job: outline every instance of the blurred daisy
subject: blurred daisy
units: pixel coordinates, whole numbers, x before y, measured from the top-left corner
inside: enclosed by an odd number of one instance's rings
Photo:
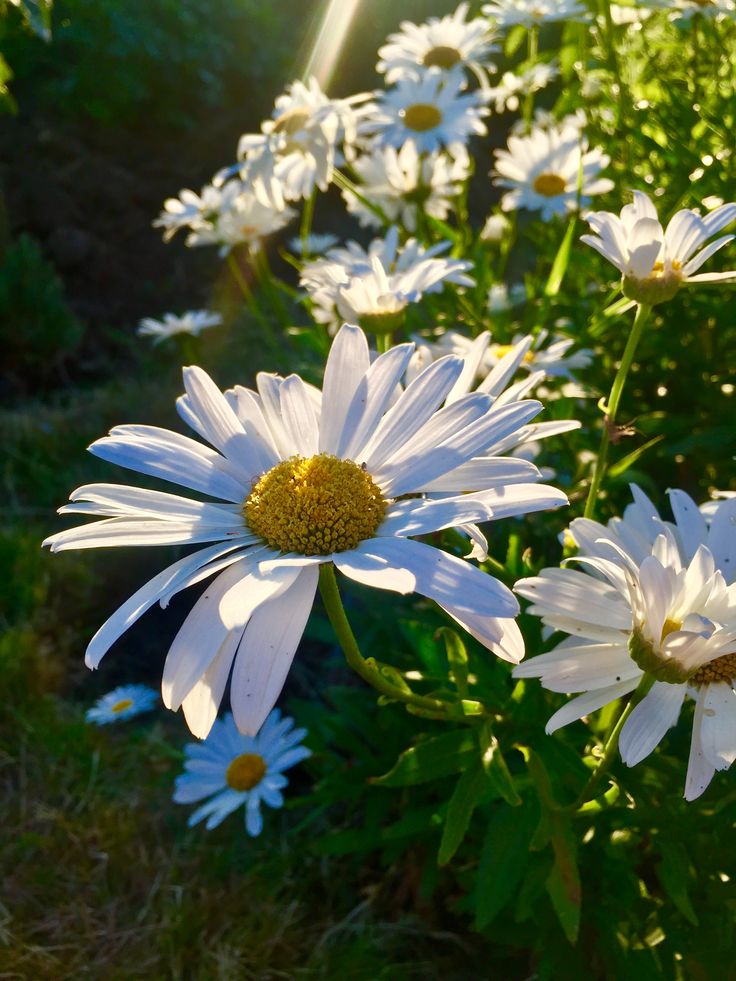
[[[509,211],[524,208],[531,211],[540,211],[542,218],[546,220],[587,205],[591,196],[608,192],[614,186],[612,181],[598,176],[611,159],[598,148],[589,151],[585,140],[578,127],[567,124],[547,131],[534,126],[528,136],[509,136],[508,150],[496,150],[495,172],[498,176],[493,183],[511,189],[501,200],[502,210]],[[577,189],[582,165],[582,185],[579,193]]]
[[[128,719],[151,710],[156,706],[159,697],[157,692],[146,686],[138,684],[120,686],[100,698],[85,714],[86,721],[94,724],[101,725]]]
[[[736,19],[736,3],[732,0],[639,0],[640,5],[656,9],[662,9],[671,10],[671,20],[688,23],[697,14],[709,19],[723,20],[727,18]]]
[[[462,94],[463,78],[455,75],[446,76],[430,71],[424,71],[420,78],[402,78],[393,89],[379,93],[379,100],[362,126],[362,133],[374,137],[374,147],[392,146],[401,149],[408,141],[413,144],[418,154],[429,153],[445,148],[451,156],[464,161],[468,159],[466,144],[471,135],[484,135],[487,131],[482,119],[489,111],[482,103],[482,97],[476,92]]]
[[[515,283],[508,286],[506,284],[500,283],[490,287],[487,297],[487,302],[488,310],[493,313],[502,312],[506,312],[526,302],[527,296],[526,286],[522,283]]]
[[[284,801],[282,792],[289,782],[283,772],[310,756],[310,750],[300,744],[307,734],[304,728],[293,728],[294,720],[287,716],[282,719],[279,709],[273,709],[256,736],[250,736],[239,733],[231,713],[215,722],[206,741],[187,744],[185,748],[185,772],[176,779],[173,799],[176,803],[187,804],[210,798],[194,811],[188,821],[189,828],[206,818],[206,830],[216,827],[230,814],[242,805],[245,809],[245,827],[249,836],[259,836],[263,827],[261,803],[273,808],[282,808]]]
[[[495,66],[489,61],[489,56],[498,50],[491,42],[493,37],[489,21],[479,17],[466,21],[470,3],[462,2],[453,14],[439,18],[434,16],[421,26],[405,20],[401,25],[401,31],[390,35],[386,44],[379,49],[377,71],[386,75],[386,83],[390,85],[405,77],[416,78],[423,69],[435,69],[443,72],[467,68],[477,76],[483,85],[486,81],[485,69],[495,70]]]
[[[539,615],[547,627],[570,634],[549,653],[533,658],[514,670],[515,677],[539,677],[544,687],[557,692],[583,692],[550,717],[546,731],[551,732],[638,688],[645,671],[654,683],[632,711],[621,731],[619,746],[623,761],[631,767],[649,755],[676,721],[686,694],[696,702],[685,795],[690,801],[704,792],[716,769],[727,769],[736,757],[736,537],[736,500],[722,502],[709,523],[684,491],[669,491],[675,524],[663,521],[651,501],[634,485],[634,500],[621,519],[612,519],[606,527],[588,519],[576,519],[570,526],[571,537],[579,547],[583,571],[557,567],[543,570],[539,576],[516,582],[516,592],[533,602],[530,611]]]
[[[365,335],[358,327],[344,325],[335,338],[327,360],[322,393],[297,376],[257,375],[257,392],[238,386],[224,395],[201,368],[184,368],[185,395],[177,402],[180,415],[215,448],[155,426],[119,426],[89,448],[98,457],[202,493],[222,503],[206,502],[133,486],[94,483],[77,489],[61,512],[91,515],[105,519],[59,532],[45,540],[54,552],[76,548],[210,544],[187,554],[145,584],[100,628],[88,646],[85,663],[94,668],[121,634],[157,601],[165,604],[186,586],[210,579],[169,649],[161,682],[164,704],[175,711],[181,705],[193,734],[203,737],[210,731],[231,672],[231,705],[238,729],[255,734],[276,702],[305,627],[317,586],[320,565],[331,563],[352,581],[405,594],[415,592],[433,600],[484,645],[514,663],[523,656],[523,641],[514,621],[519,605],[506,586],[467,562],[412,537],[497,516],[499,477],[493,466],[474,470],[473,458],[513,438],[543,408],[538,401],[508,398],[503,405],[482,393],[473,392],[440,409],[466,369],[463,359],[450,357],[432,364],[399,394],[397,387],[412,358],[414,344],[400,344],[372,360]],[[535,508],[566,503],[565,495],[551,487],[536,488]],[[449,497],[435,502],[424,496],[440,488]],[[524,501],[516,501],[515,514],[524,513]]]
[[[222,316],[204,310],[189,311],[181,315],[166,313],[161,321],[151,318],[145,318],[141,320],[137,330],[138,335],[152,337],[154,345],[177,334],[186,334],[197,336],[205,329],[222,324]]]
[[[655,206],[646,194],[635,190],[633,203],[623,207],[620,216],[607,212],[593,212],[584,216],[594,234],[581,236],[581,240],[591,246],[612,263],[622,274],[622,289],[629,298],[651,305],[671,299],[683,284],[701,282],[713,282],[736,278],[736,271],[693,275],[714,253],[734,239],[734,235],[725,235],[706,245],[707,240],[736,220],[736,203],[723,204],[702,217],[696,211],[685,209],[676,212],[664,231],[659,221]]]
[[[563,20],[585,21],[589,19],[589,13],[585,6],[575,0],[494,0],[482,6],[482,12],[495,21],[496,27],[505,28],[520,24],[529,27],[537,26],[542,23]]]
[[[577,109],[575,113],[567,114],[560,121],[551,111],[538,107],[534,112],[533,119],[533,127],[546,130],[575,128],[579,131],[583,130],[587,124],[587,118],[584,109]],[[523,136],[527,135],[529,127],[524,119],[517,119],[510,128],[510,133]]]
[[[480,237],[481,241],[501,242],[504,237],[510,228],[510,222],[504,215],[498,214],[491,214],[487,219],[480,233]]]
[[[360,194],[371,203],[377,205],[391,222],[397,222],[409,232],[416,231],[418,213],[444,220],[461,190],[461,184],[470,177],[469,161],[455,159],[441,152],[420,155],[414,143],[409,141],[398,151],[393,147],[385,147],[358,158],[351,165],[360,179]],[[356,216],[362,226],[383,228],[384,221],[349,189],[344,189],[343,195],[348,211]]]
[[[328,233],[320,234],[316,233],[312,233],[307,236],[306,241],[299,237],[292,238],[289,243],[290,249],[298,255],[320,255],[338,244],[339,240],[338,236]]]
[[[261,125],[261,134],[245,134],[239,139],[238,158],[241,163],[228,171],[239,171],[241,179],[248,183],[261,182],[267,187],[275,183],[281,188],[284,198],[291,201],[309,197],[315,189],[325,190],[331,181],[334,168],[343,161],[339,150],[350,146],[355,141],[359,121],[367,109],[365,105],[372,93],[363,93],[344,99],[331,99],[321,89],[315,77],[305,83],[295,80],[276,101],[272,117]]]
[[[495,112],[514,111],[518,109],[522,99],[528,94],[538,91],[544,88],[559,75],[559,70],[552,64],[537,63],[519,75],[509,72],[504,72],[498,85],[487,90],[487,99],[494,104]]]
[[[409,302],[417,302],[424,293],[439,292],[447,282],[463,286],[474,286],[474,280],[466,274],[472,267],[471,262],[440,257],[452,244],[448,242],[440,242],[426,249],[414,239],[409,239],[403,246],[399,246],[398,228],[393,225],[384,238],[375,238],[366,251],[355,242],[348,242],[345,248],[330,249],[323,258],[303,266],[300,284],[306,287],[313,304],[313,315],[318,322],[337,327],[341,317],[348,320],[367,316],[371,313],[399,313]]]
[[[203,222],[193,228],[186,240],[186,245],[193,246],[218,245],[221,256],[225,255],[235,247],[243,244],[252,249],[259,249],[263,239],[281,229],[296,216],[296,212],[291,208],[285,206],[283,200],[269,201],[261,195],[242,190],[225,202],[216,216],[209,221]]]
[[[154,227],[164,228],[163,241],[169,241],[179,230],[184,228],[195,229],[202,225],[209,225],[214,221],[223,206],[227,206],[228,199],[240,193],[241,188],[238,182],[231,182],[224,186],[216,187],[211,184],[203,186],[200,196],[188,188],[181,190],[178,198],[170,198],[165,201],[163,211],[153,223]]]

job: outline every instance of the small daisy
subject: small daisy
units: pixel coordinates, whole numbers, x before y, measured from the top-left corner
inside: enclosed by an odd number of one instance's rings
[[[399,150],[390,146],[378,149],[355,160],[351,166],[359,178],[361,195],[373,204],[377,205],[391,222],[399,222],[408,232],[416,232],[417,217],[420,213],[444,220],[461,190],[461,185],[470,175],[469,161],[455,159],[440,151],[420,155],[414,142],[407,142]],[[346,188],[343,195],[348,211],[354,214],[363,227],[382,227],[383,223],[373,210]]]
[[[494,0],[482,6],[482,12],[494,20],[497,27],[506,28],[520,24],[529,28],[548,22],[563,20],[587,21],[590,15],[585,6],[575,0]]]
[[[543,220],[572,211],[589,204],[591,196],[608,192],[614,186],[612,181],[598,176],[611,159],[598,148],[590,150],[578,127],[566,124],[548,131],[534,126],[528,136],[509,136],[508,150],[496,150],[495,184],[511,189],[501,200],[502,210],[509,211],[524,208],[533,211],[540,211]],[[582,188],[578,191],[582,157]]]
[[[466,21],[470,3],[462,2],[453,14],[440,18],[432,17],[425,24],[417,25],[409,21],[401,22],[401,31],[390,35],[386,44],[379,49],[377,71],[386,76],[386,83],[390,85],[405,77],[416,78],[422,69],[433,69],[444,72],[466,68],[473,72],[483,85],[486,80],[484,69],[496,70],[488,57],[499,49],[491,43],[493,38],[490,21],[479,17]]]
[[[583,692],[550,717],[546,731],[551,732],[638,688],[645,671],[654,683],[631,713],[621,732],[619,746],[623,762],[632,767],[652,752],[676,721],[686,694],[696,701],[685,797],[690,800],[702,794],[716,770],[729,768],[736,755],[736,500],[723,501],[708,522],[688,495],[678,490],[669,491],[675,524],[663,521],[651,501],[634,485],[634,500],[621,519],[612,519],[606,527],[588,519],[575,519],[569,533],[579,547],[582,570],[551,568],[516,584],[515,590],[534,604],[529,610],[541,616],[547,627],[571,635],[550,652],[534,658],[515,669],[515,677],[539,677],[546,688],[558,692]]]
[[[194,229],[203,224],[209,224],[216,218],[227,199],[240,192],[241,188],[236,181],[226,186],[218,187],[211,184],[204,186],[200,195],[189,189],[181,190],[178,198],[169,198],[164,203],[164,208],[160,215],[153,223],[154,227],[164,228],[163,241],[168,241],[181,229],[187,228]]]
[[[539,63],[534,65],[519,75],[509,72],[503,74],[498,85],[487,90],[487,99],[494,104],[495,113],[501,113],[507,110],[513,112],[518,109],[522,99],[528,94],[540,91],[558,76],[559,72],[555,65]]]
[[[515,283],[508,286],[502,283],[491,286],[488,292],[487,299],[487,306],[490,313],[506,312],[526,302],[527,298],[527,291],[524,283]]]
[[[152,337],[154,345],[177,334],[186,334],[197,336],[205,329],[222,324],[222,316],[203,310],[197,311],[189,311],[181,315],[166,313],[161,321],[151,318],[145,318],[141,320],[137,330],[138,335]]]
[[[595,249],[615,266],[622,273],[622,288],[626,296],[639,302],[653,305],[671,299],[682,285],[700,282],[714,282],[736,278],[736,271],[694,275],[707,259],[734,239],[734,235],[725,235],[706,245],[707,240],[736,220],[736,203],[723,204],[702,217],[696,211],[685,209],[677,211],[663,231],[654,205],[646,194],[635,190],[633,203],[623,207],[620,217],[608,212],[591,212],[584,217],[595,235],[581,235],[581,240]]]
[[[85,721],[99,725],[103,725],[122,720],[128,719],[151,710],[156,706],[159,697],[156,691],[146,686],[137,684],[120,686],[102,697],[85,714]]]
[[[215,722],[206,741],[185,745],[185,772],[177,778],[173,799],[176,803],[187,804],[210,798],[194,811],[187,822],[190,828],[207,817],[205,829],[212,830],[241,805],[245,806],[245,826],[248,834],[254,838],[262,832],[261,802],[273,808],[281,808],[284,802],[282,791],[289,783],[283,772],[310,756],[310,750],[300,744],[306,735],[306,729],[293,728],[294,720],[287,716],[282,719],[279,709],[273,709],[256,736],[250,736],[239,733],[231,713]]]
[[[480,241],[501,242],[511,227],[509,220],[504,215],[498,214],[491,214],[487,219],[480,233]]]
[[[409,239],[403,246],[399,246],[398,227],[392,226],[386,236],[372,241],[367,251],[354,242],[348,242],[345,248],[330,249],[323,258],[303,266],[300,284],[306,287],[313,304],[313,315],[318,322],[337,327],[341,317],[350,320],[351,316],[340,314],[341,309],[355,314],[359,309],[365,317],[371,312],[397,313],[409,303],[418,301],[423,294],[441,291],[446,283],[464,286],[474,286],[474,280],[466,273],[473,267],[469,261],[442,258],[440,254],[452,247],[450,242],[442,242],[425,249],[414,239]]]
[[[468,157],[466,144],[471,135],[484,135],[487,131],[482,119],[489,111],[482,103],[482,97],[477,93],[462,93],[463,79],[456,75],[445,76],[426,69],[418,79],[402,78],[393,89],[379,93],[379,100],[361,128],[362,133],[374,136],[374,147],[392,146],[400,149],[408,142],[413,143],[418,154],[429,153],[445,148],[452,157],[466,161]]]
[[[289,243],[290,249],[298,255],[321,255],[338,244],[339,240],[338,236],[330,233],[312,233],[307,236],[306,241],[299,237],[292,238]]]
[[[204,738],[211,728],[228,681],[233,714],[239,730],[255,734],[275,704],[306,626],[322,565],[330,563],[350,580],[404,594],[415,592],[433,600],[484,645],[514,663],[523,657],[523,642],[515,622],[518,602],[503,584],[466,561],[413,538],[439,530],[530,509],[504,485],[497,464],[474,466],[474,458],[506,443],[542,409],[541,403],[521,397],[498,400],[474,391],[441,408],[466,369],[462,358],[448,357],[428,366],[399,395],[398,386],[414,353],[414,344],[400,344],[372,360],[364,332],[347,324],[337,333],[327,360],[322,393],[297,376],[257,375],[257,392],[239,386],[223,394],[205,372],[196,367],[184,368],[185,395],[177,402],[180,414],[212,447],[168,430],[143,425],[119,426],[89,448],[97,457],[220,499],[215,503],[127,485],[93,484],[78,488],[62,511],[104,519],[53,534],[44,542],[54,550],[142,545],[203,545],[153,577],[111,616],[89,643],[85,662],[94,669],[110,647],[153,603],[165,604],[184,587],[209,579],[171,646],[163,669],[163,702],[174,711],[182,706],[192,733]],[[566,496],[552,487],[535,487],[534,510],[566,504]],[[447,497],[435,501],[426,496],[440,489]]]
[[[245,134],[239,140],[238,153],[240,177],[247,183],[262,182],[267,186],[276,183],[281,189],[286,200],[308,199],[316,187],[324,191],[331,181],[335,166],[341,162],[340,147],[349,148],[355,140],[359,121],[367,109],[362,105],[372,96],[368,92],[345,99],[330,99],[321,89],[315,77],[305,83],[295,80],[276,101],[272,117],[261,125],[261,134]]]
[[[285,226],[297,215],[292,208],[286,207],[282,201],[268,201],[261,195],[242,190],[237,194],[230,198],[211,221],[201,223],[193,228],[185,241],[188,246],[219,245],[220,255],[225,255],[238,245],[244,244],[253,249],[260,248],[262,240]]]

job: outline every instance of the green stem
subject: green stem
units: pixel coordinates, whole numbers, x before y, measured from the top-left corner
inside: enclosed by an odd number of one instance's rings
[[[632,362],[645,324],[651,312],[651,306],[639,303],[623,356],[614,380],[606,407],[606,412],[599,450],[583,516],[590,519],[593,514],[606,467],[611,434],[615,425],[618,408]]]
[[[320,564],[319,577],[320,592],[327,613],[349,666],[365,681],[381,694],[416,708],[445,716],[449,707],[448,703],[426,696],[421,696],[407,690],[403,690],[383,677],[375,664],[363,658],[345,612],[332,563]]]
[[[311,194],[307,199],[305,203],[301,218],[300,235],[302,250],[301,257],[304,262],[309,258],[307,246],[308,239],[311,232],[316,200],[317,191],[316,186]]]
[[[336,168],[333,172],[333,182],[342,190],[347,191],[355,196],[362,204],[376,215],[385,226],[389,226],[391,221],[382,209],[377,205],[366,198],[349,178]]]
[[[538,52],[539,27],[535,24],[528,29],[528,61],[531,67],[537,62]],[[526,93],[523,109],[523,117],[528,129],[531,125],[533,116],[534,99],[534,95],[531,89]]]
[[[231,273],[239,288],[248,308],[262,329],[269,344],[275,351],[276,341],[270,321],[263,314],[256,300],[255,296],[242,271],[237,259],[231,250],[227,255],[227,263]]]
[[[376,348],[378,353],[381,354],[387,352],[391,347],[393,343],[392,333],[389,332],[376,335]]]
[[[575,812],[587,802],[597,796],[595,792],[614,761],[618,745],[620,734],[624,725],[634,709],[650,690],[655,680],[654,677],[645,673],[639,683],[628,702],[622,710],[605,744],[603,755],[595,769],[574,803],[561,809],[568,812]]]

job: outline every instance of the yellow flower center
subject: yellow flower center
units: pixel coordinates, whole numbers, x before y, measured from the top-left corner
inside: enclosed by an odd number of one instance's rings
[[[288,135],[293,135],[303,128],[310,119],[311,114],[308,110],[301,108],[295,108],[287,111],[275,120],[272,132],[277,133],[285,133]]]
[[[551,173],[541,173],[534,181],[532,186],[535,192],[547,197],[554,197],[564,192],[567,185],[565,180],[557,174]]]
[[[494,346],[492,350],[496,357],[500,360],[512,351],[515,345],[505,345],[499,344]],[[534,358],[534,352],[530,350],[525,353],[522,360],[523,363],[528,364],[532,363]]]
[[[362,541],[373,536],[383,519],[387,504],[373,480],[358,464],[323,453],[307,458],[296,456],[278,464],[259,478],[243,506],[244,515],[251,530],[273,548],[282,552],[294,552],[306,555],[324,555],[353,549]]]
[[[133,703],[132,699],[127,698],[119,701],[112,706],[110,710],[114,713],[120,713],[132,707]]]
[[[435,106],[431,104],[423,104],[419,103],[410,106],[400,112],[402,118],[406,127],[415,131],[422,132],[430,130],[439,126],[442,122],[443,117],[441,111]]]
[[[247,791],[252,789],[260,783],[267,771],[267,767],[263,758],[259,754],[249,753],[244,753],[233,759],[228,766],[226,773],[227,784],[233,789],[240,791]]]
[[[668,635],[681,629],[681,622],[673,619],[667,618],[663,625],[660,642],[663,643]]]
[[[688,681],[696,687],[711,683],[724,682],[731,684],[736,678],[736,652],[732,652],[716,659],[698,669]]]
[[[423,65],[426,67],[438,67],[444,69],[450,69],[461,60],[461,54],[457,49],[447,46],[439,46],[434,47],[423,57]]]

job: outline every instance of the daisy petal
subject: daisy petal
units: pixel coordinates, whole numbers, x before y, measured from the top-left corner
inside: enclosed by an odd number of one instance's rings
[[[686,686],[655,682],[652,688],[642,700],[632,711],[620,734],[619,747],[623,762],[630,767],[639,763],[653,751],[667,732],[677,721],[686,690]]]

